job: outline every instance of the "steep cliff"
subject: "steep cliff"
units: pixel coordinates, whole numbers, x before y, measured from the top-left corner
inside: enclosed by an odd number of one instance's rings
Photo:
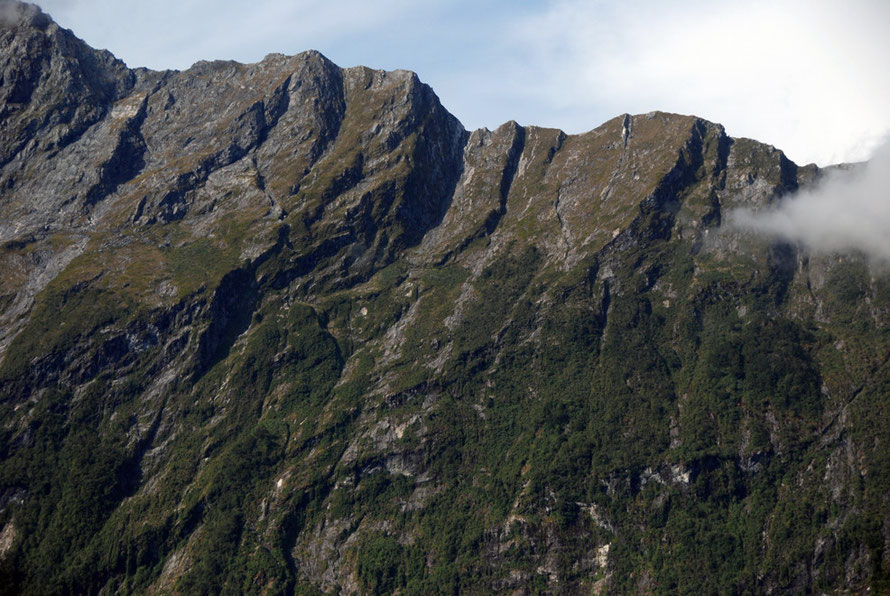
[[[721,126],[697,118],[663,113],[618,117],[581,136],[508,122],[496,130],[466,131],[413,72],[339,68],[316,52],[269,56],[260,63],[202,62],[183,72],[131,70],[107,53],[93,50],[32,6],[6,1],[0,36],[0,588],[8,593],[326,592],[355,593],[548,593],[865,591],[890,588],[890,368],[890,280],[855,255],[825,256],[721,227],[726,212],[739,205],[759,209],[820,178],[816,166],[798,167],[772,146],[728,137]]]

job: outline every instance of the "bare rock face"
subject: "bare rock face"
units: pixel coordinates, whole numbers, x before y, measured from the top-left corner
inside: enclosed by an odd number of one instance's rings
[[[820,178],[816,166],[799,167],[771,146],[727,136],[721,125],[665,112],[619,116],[582,135],[516,124],[467,132],[414,73],[338,67],[316,52],[268,56],[260,63],[200,62],[184,72],[132,70],[106,52],[94,51],[33,6],[5,0],[0,3],[0,581],[8,592],[531,593],[881,591],[890,578],[887,405],[890,289],[886,276],[855,255],[812,255],[797,246],[747,235],[721,225],[730,209],[763,207]]]

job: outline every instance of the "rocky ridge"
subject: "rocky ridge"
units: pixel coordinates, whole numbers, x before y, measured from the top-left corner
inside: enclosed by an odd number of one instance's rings
[[[582,135],[516,124],[467,132],[414,73],[338,67],[316,52],[269,56],[257,64],[202,62],[183,72],[133,69],[85,44],[30,5],[5,1],[0,36],[0,437],[0,581],[12,592],[293,592],[406,593],[514,591],[518,593],[861,590],[886,587],[890,564],[886,395],[888,280],[854,255],[822,256],[720,227],[725,213],[736,206],[763,207],[821,176],[816,166],[799,167],[771,146],[727,136],[721,126],[697,118],[661,113],[619,116]]]

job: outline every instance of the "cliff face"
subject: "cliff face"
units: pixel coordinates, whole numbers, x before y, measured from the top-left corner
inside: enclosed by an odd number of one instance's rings
[[[770,146],[726,136],[721,126],[692,117],[660,113],[620,116],[581,136],[512,123],[468,133],[413,73],[339,68],[317,53],[268,57],[258,64],[199,63],[185,72],[135,70],[89,47],[32,7],[4,1],[0,43],[0,580],[7,592],[473,592],[792,591],[886,589],[890,572],[888,280],[854,256],[819,256],[720,227],[727,209],[761,207],[819,178],[816,166],[798,167]]]

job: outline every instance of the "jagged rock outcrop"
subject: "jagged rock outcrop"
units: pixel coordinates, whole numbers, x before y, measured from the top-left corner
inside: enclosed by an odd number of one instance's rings
[[[721,225],[729,209],[767,205],[820,178],[816,166],[798,167],[772,146],[727,136],[722,127],[695,117],[661,113],[619,116],[582,135],[508,122],[495,130],[466,131],[413,72],[338,67],[316,52],[268,56],[260,63],[202,62],[183,72],[135,70],[87,46],[34,7],[7,0],[0,4],[0,581],[3,592],[534,593],[881,591],[890,579],[887,416],[889,280],[855,255],[813,256],[800,247],[749,236]]]

